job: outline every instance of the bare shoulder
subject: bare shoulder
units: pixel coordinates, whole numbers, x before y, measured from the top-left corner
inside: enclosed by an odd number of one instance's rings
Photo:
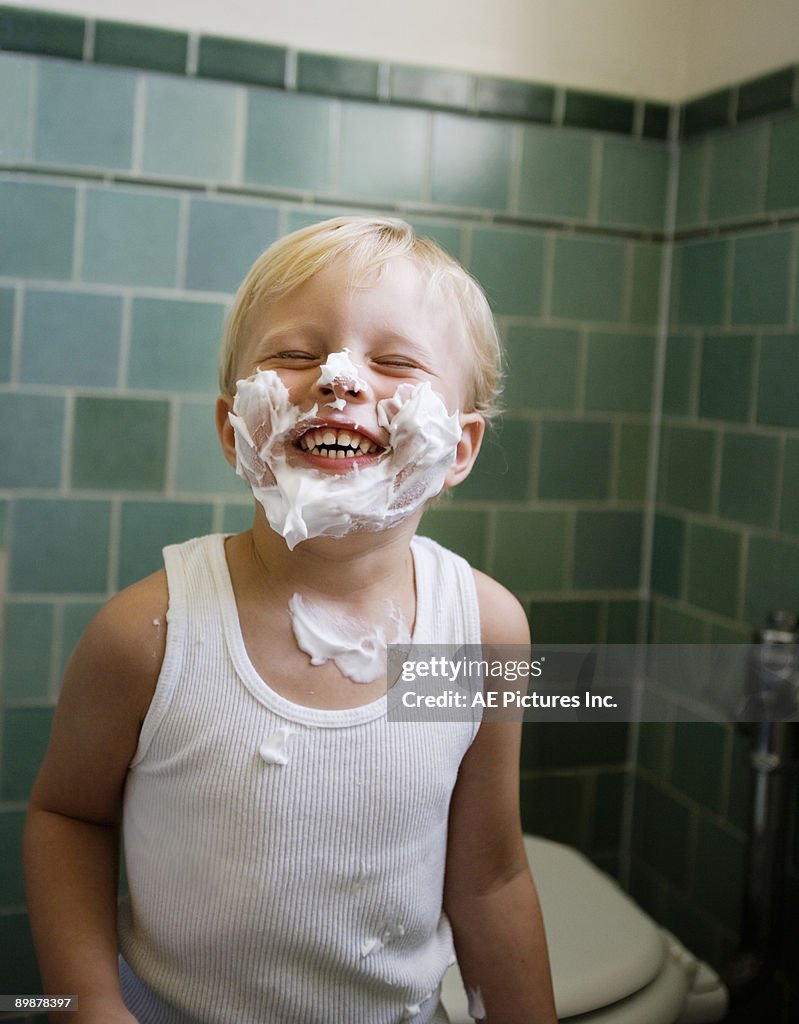
[[[31,805],[94,823],[118,821],[126,773],[137,748],[140,729],[154,693],[163,660],[166,642],[167,583],[162,571],[120,592],[100,610],[88,627],[71,656],[65,672],[46,755],[31,798]]]
[[[111,670],[118,681],[130,683],[148,705],[162,664],[166,645],[168,593],[165,571],[161,570],[122,590],[109,600],[92,621],[78,644],[67,670],[67,682],[76,669]]]
[[[481,620],[482,643],[507,643],[528,644],[530,639],[529,627],[524,608],[511,592],[491,577],[478,570],[473,569],[475,583]]]

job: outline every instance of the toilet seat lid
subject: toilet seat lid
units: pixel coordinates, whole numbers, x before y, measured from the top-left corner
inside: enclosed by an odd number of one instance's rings
[[[652,981],[661,970],[666,956],[666,947],[662,931],[621,889],[610,877],[601,872],[583,856],[570,847],[537,837],[525,836],[525,847],[541,903],[550,955],[558,1017],[570,1017],[608,1006],[640,990]]]

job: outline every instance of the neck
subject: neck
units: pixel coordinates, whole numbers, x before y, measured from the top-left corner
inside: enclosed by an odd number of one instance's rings
[[[342,538],[317,537],[301,542],[290,552],[283,538],[268,525],[261,508],[257,507],[252,532],[234,539],[242,546],[240,552],[251,562],[254,584],[256,580],[274,596],[286,600],[296,592],[323,601],[328,600],[353,610],[370,608],[375,601],[401,595],[412,580],[412,566],[410,543],[421,515],[417,514],[390,529],[382,531],[359,531]]]

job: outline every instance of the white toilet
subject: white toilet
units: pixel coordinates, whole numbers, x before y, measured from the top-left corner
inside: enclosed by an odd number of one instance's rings
[[[642,911],[615,882],[574,849],[551,841],[526,835],[525,846],[541,900],[551,960],[555,998],[559,1021],[583,1024],[701,1024],[722,1020],[727,1010],[727,992],[719,976],[706,964],[700,961]],[[441,997],[452,1024],[471,1024],[466,994],[456,965],[445,974]]]

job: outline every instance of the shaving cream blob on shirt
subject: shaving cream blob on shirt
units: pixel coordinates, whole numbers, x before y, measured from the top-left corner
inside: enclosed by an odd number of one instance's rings
[[[284,537],[290,551],[304,539],[322,536],[341,537],[357,530],[383,530],[408,517],[442,490],[447,472],[454,462],[461,431],[457,412],[450,416],[443,402],[428,382],[400,385],[392,397],[377,402],[377,423],[387,434],[386,450],[379,460],[363,467],[355,466],[340,473],[329,473],[298,464],[294,444],[306,421],[320,422],[317,405],[304,414],[290,400],[288,391],[276,371],[260,371],[237,383],[237,391],[229,418],[235,432],[236,474],[247,480],[272,529]],[[359,390],[365,386],[346,352],[330,354],[317,383],[330,386],[336,399],[328,404],[338,409],[343,390]]]
[[[309,655],[312,665],[318,666],[332,660],[343,675],[356,683],[368,683],[378,679],[385,670],[387,645],[410,642],[410,632],[399,610],[389,603],[384,622],[372,626],[312,603],[296,592],[288,602],[294,636],[300,650]]]

